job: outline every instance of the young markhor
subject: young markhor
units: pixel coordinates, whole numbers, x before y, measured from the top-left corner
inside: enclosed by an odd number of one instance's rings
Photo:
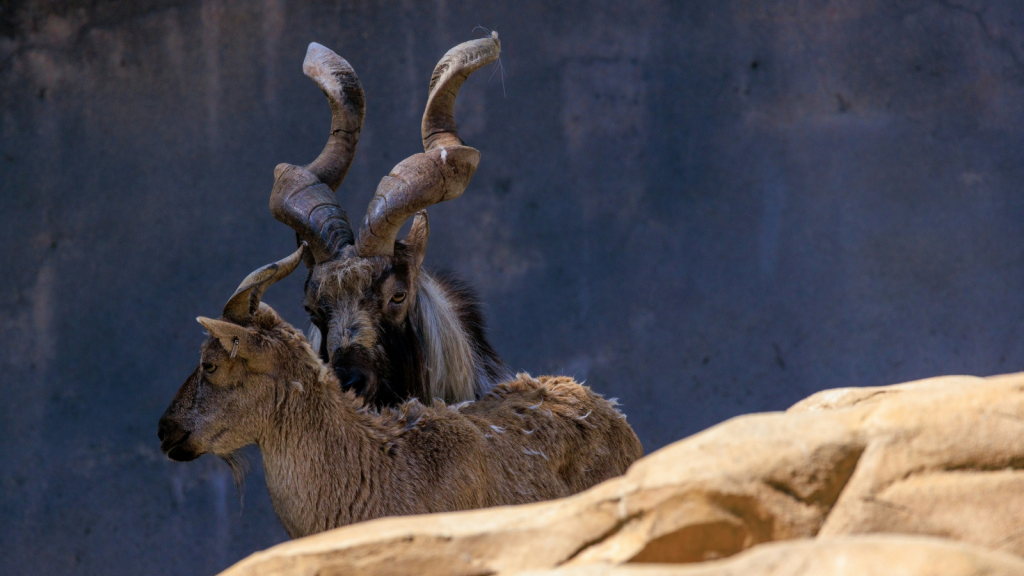
[[[429,513],[525,503],[571,495],[624,472],[642,453],[641,443],[613,404],[567,377],[532,378],[524,374],[496,386],[478,401],[448,407],[438,400],[428,407],[415,400],[377,412],[351,391],[341,391],[335,375],[299,332],[259,300],[268,286],[294,271],[306,248],[304,243],[292,256],[251,273],[226,304],[221,319],[198,318],[210,335],[202,346],[201,363],[183,385],[158,424],[162,450],[173,460],[190,461],[207,452],[229,460],[241,447],[256,443],[262,452],[267,482],[275,510],[291,537],[299,537],[356,522],[387,516]]]

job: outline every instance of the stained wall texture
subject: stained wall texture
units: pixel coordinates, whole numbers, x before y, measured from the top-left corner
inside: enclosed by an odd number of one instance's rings
[[[852,385],[877,385],[948,373],[989,374],[1024,370],[1024,11],[1017,1],[910,0],[542,2],[236,0],[18,1],[0,1],[0,265],[0,553],[4,572],[60,574],[209,574],[286,537],[270,509],[256,451],[242,508],[225,465],[209,456],[188,464],[171,463],[159,453],[155,422],[195,363],[203,334],[194,317],[216,314],[244,274],[291,251],[294,236],[268,214],[274,164],[311,161],[325,141],[330,115],[320,92],[300,73],[305,45],[317,40],[347,57],[362,78],[369,104],[357,158],[339,196],[357,221],[379,180],[402,158],[419,151],[419,122],[432,66],[449,47],[495,27],[503,40],[502,70],[477,73],[462,90],[456,111],[462,134],[484,157],[464,197],[432,208],[427,265],[455,270],[477,287],[486,305],[494,344],[515,369],[573,374],[606,395],[618,397],[648,451],[739,413],[781,409],[819,389]],[[303,323],[298,275],[270,290],[265,299],[296,323]]]

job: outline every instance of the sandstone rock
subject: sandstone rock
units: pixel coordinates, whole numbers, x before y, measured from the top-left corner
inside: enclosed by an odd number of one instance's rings
[[[949,540],[888,534],[881,535],[845,537],[834,539],[802,539],[760,545],[728,559],[696,564],[663,564],[591,565],[541,571],[521,572],[515,576],[857,576],[880,575],[924,576],[1018,576],[1024,573],[1024,561],[1016,556]]]
[[[943,536],[1024,555],[1024,457],[1024,379],[1019,375],[989,378],[945,377],[886,388],[822,392],[796,405],[790,413],[812,411],[823,415],[851,411],[862,412],[865,416],[859,432],[871,439],[856,470],[819,533],[824,536],[886,532]],[[827,405],[819,399],[832,396]]]
[[[813,395],[785,412],[738,417],[655,452],[634,464],[625,475],[570,498],[531,505],[426,516],[384,519],[344,528],[277,546],[240,562],[224,574],[480,574],[632,562],[700,562],[730,556],[761,543],[801,538],[887,532],[941,536],[1024,555],[1024,458],[1024,374],[990,378],[946,377],[888,387],[834,390]]]

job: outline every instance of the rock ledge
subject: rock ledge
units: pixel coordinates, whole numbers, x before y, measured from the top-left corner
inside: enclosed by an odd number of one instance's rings
[[[879,566],[903,574],[1024,574],[1024,373],[986,378],[948,376],[886,387],[837,389],[816,393],[784,412],[740,416],[664,448],[635,463],[626,474],[573,497],[530,505],[373,521],[278,545],[249,557],[222,573],[233,576],[363,574],[479,575],[484,574],[635,574],[724,575],[728,574],[827,575],[879,573]]]

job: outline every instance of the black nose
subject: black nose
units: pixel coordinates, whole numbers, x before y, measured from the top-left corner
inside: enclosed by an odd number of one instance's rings
[[[183,462],[193,460],[199,456],[199,454],[186,446],[191,434],[183,429],[179,424],[165,416],[160,419],[158,426],[158,436],[161,442],[161,449],[167,456],[173,460]]]
[[[172,430],[174,426],[166,417],[162,417],[159,422],[158,427],[158,437],[161,442],[168,436],[170,435]]]
[[[357,368],[336,367],[335,372],[338,377],[343,389],[347,390],[350,389],[359,394],[365,391],[367,378],[365,373],[361,370]]]

